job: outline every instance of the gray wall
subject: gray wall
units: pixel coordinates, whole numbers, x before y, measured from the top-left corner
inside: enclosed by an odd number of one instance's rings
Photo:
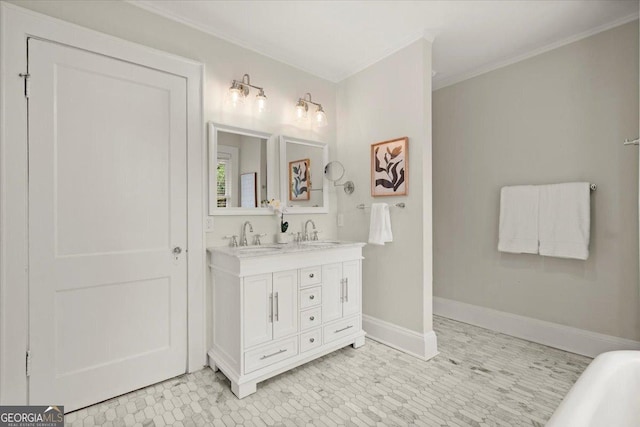
[[[420,333],[432,331],[432,259],[431,214],[431,42],[420,40],[339,83],[338,91],[338,154],[346,169],[344,180],[354,180],[355,192],[349,196],[339,190],[339,211],[344,218],[344,227],[338,227],[339,238],[347,240],[368,241],[370,210],[355,209],[357,204],[379,202],[389,203],[406,202],[406,209],[392,208],[391,217],[394,241],[383,246],[368,245],[364,248],[363,277],[363,312],[370,316]],[[372,198],[370,194],[370,144],[404,136],[409,136],[408,155],[408,196]],[[402,70],[400,79],[397,70]]]
[[[436,296],[628,339],[640,340],[638,265],[638,148],[622,146],[624,138],[636,138],[638,131],[638,22],[634,21],[529,59],[437,91],[433,93],[434,127],[434,292]],[[497,251],[499,193],[501,186],[517,184],[539,184],[569,181],[588,181],[599,185],[592,197],[591,254],[587,261],[501,253]]]

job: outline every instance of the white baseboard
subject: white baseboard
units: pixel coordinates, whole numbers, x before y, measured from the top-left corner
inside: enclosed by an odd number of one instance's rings
[[[367,334],[367,337],[398,350],[419,358],[423,360],[427,360],[437,355],[437,338],[434,331],[430,331],[424,334],[419,333],[373,317],[368,315],[362,315],[363,328]]]
[[[598,333],[558,324],[478,306],[438,297],[434,297],[434,314],[527,340],[574,353],[591,357],[595,357],[604,352],[618,350],[640,350],[640,342],[623,338]]]

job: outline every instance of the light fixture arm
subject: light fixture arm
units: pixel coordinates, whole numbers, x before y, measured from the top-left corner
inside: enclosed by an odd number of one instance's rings
[[[244,74],[241,81],[233,80],[232,83],[232,88],[236,88],[242,91],[245,97],[249,92],[249,88],[253,88],[258,90],[260,95],[264,96],[264,89],[265,88],[250,84],[250,78],[249,74]]]
[[[308,103],[312,104],[322,109],[322,105],[313,101],[312,102],[311,94],[306,92],[303,98],[299,98],[298,104],[303,104],[305,105],[305,109],[308,110]],[[307,98],[308,95],[308,100]]]

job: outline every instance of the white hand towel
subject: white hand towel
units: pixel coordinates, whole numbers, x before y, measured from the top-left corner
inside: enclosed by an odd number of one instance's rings
[[[540,205],[539,234],[540,246],[539,251],[540,255],[586,260],[590,254],[588,248],[590,236],[590,184],[585,182],[557,184],[540,186]]]
[[[538,190],[537,186],[529,185],[521,186],[509,186],[501,188],[498,250],[503,252],[518,253],[525,253],[538,254]]]
[[[373,203],[371,207],[371,213],[369,235],[369,244],[383,245],[387,242],[392,242],[393,238],[388,204],[384,203]]]

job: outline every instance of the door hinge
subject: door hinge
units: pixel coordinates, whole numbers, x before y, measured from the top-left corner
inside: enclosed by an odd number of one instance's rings
[[[30,74],[28,73],[21,73],[18,75],[24,79],[24,94],[27,99],[29,98],[30,94]]]
[[[32,351],[28,350],[26,352],[26,367],[25,365],[26,371],[26,376],[28,377],[30,376],[31,366],[31,352]]]

